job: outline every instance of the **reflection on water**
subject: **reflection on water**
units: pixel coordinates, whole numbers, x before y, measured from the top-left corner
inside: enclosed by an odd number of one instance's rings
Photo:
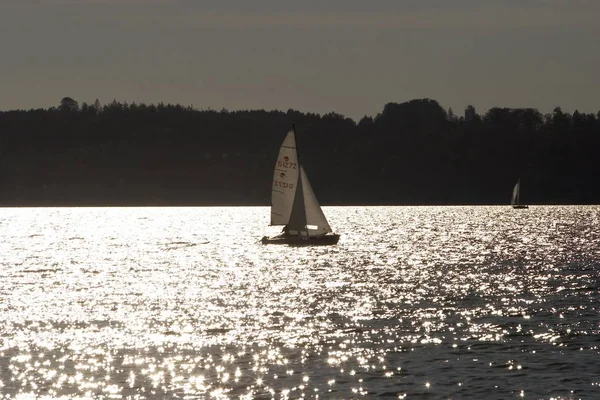
[[[559,399],[600,397],[599,313],[600,207],[532,207],[526,211],[504,207],[325,207],[329,221],[343,235],[338,246],[307,248],[262,245],[257,241],[268,232],[268,208],[128,208],[0,209],[0,398],[326,398],[530,398]]]

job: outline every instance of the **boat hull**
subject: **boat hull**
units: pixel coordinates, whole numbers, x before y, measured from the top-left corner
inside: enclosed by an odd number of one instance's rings
[[[268,237],[266,236],[261,239],[262,244],[278,244],[294,246],[311,246],[334,245],[338,243],[340,235],[336,234],[329,235],[315,237],[305,236],[282,236]]]
[[[528,209],[528,205],[512,205],[512,208],[515,209]]]

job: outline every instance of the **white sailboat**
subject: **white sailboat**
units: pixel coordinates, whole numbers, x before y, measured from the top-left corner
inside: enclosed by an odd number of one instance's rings
[[[525,209],[529,207],[526,205],[520,204],[520,177],[513,189],[511,201],[511,206],[515,209]]]
[[[274,237],[262,237],[262,244],[319,245],[337,244],[340,235],[334,234],[316,198],[304,169],[299,161],[296,143],[295,128],[293,124],[291,129],[287,134],[280,148],[274,172],[272,192],[271,225],[285,225],[282,234]]]

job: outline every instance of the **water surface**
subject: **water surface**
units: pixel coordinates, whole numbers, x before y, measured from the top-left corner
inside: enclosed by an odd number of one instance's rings
[[[600,398],[599,309],[600,207],[538,207],[522,210],[500,207],[324,207],[331,226],[342,235],[338,246],[299,248],[259,244],[260,237],[277,231],[268,227],[267,207],[181,208],[45,208],[0,209],[0,392],[4,398],[249,398],[284,398],[533,399]]]

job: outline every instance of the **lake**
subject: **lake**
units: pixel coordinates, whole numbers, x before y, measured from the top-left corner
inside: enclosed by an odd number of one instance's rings
[[[264,399],[303,398],[339,399],[358,398],[457,399],[600,399],[600,206],[533,206],[526,210],[514,210],[507,206],[457,207],[323,207],[333,230],[342,235],[338,246],[294,247],[259,244],[260,237],[280,231],[269,225],[268,207],[128,208],[0,208],[0,398],[74,398],[139,399],[168,398]]]

